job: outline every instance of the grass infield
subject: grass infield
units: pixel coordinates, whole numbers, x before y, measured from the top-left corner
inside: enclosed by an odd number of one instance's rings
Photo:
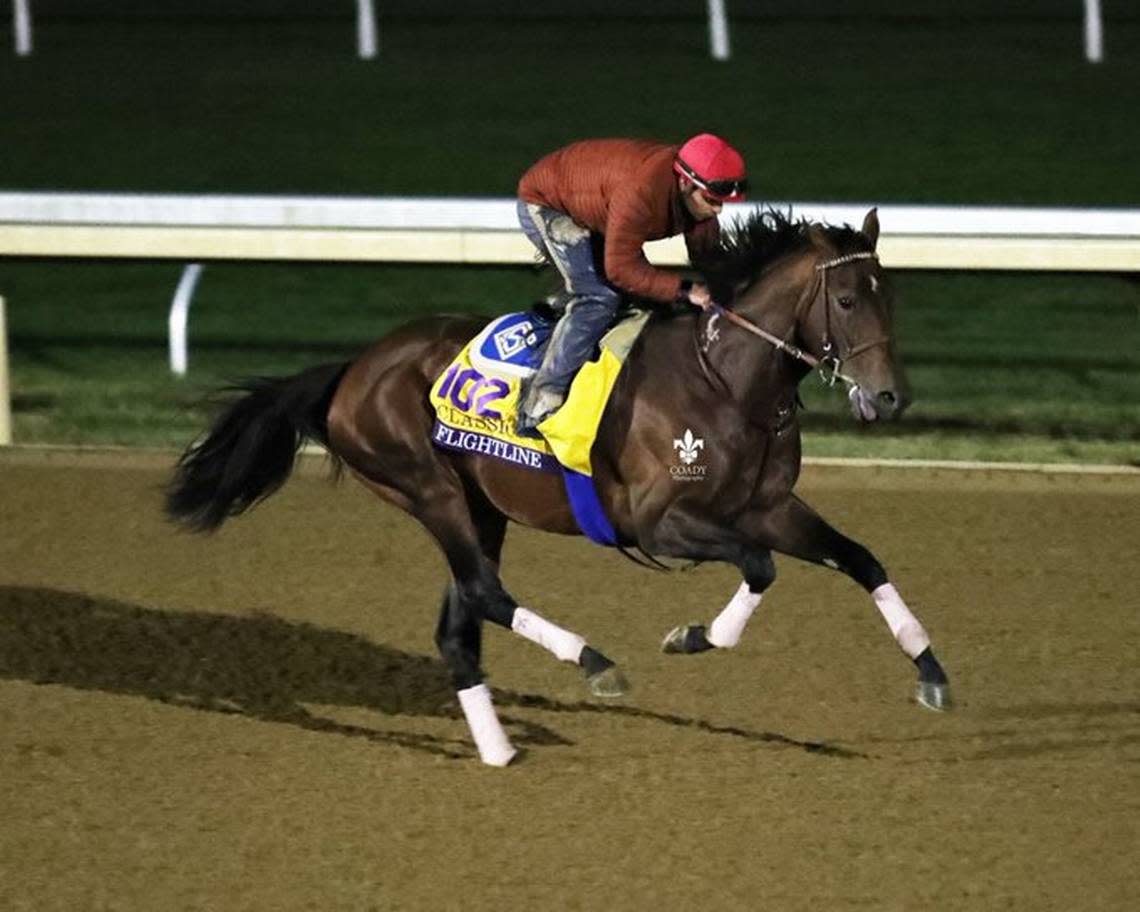
[[[63,16],[75,4],[45,4],[33,57],[0,56],[1,189],[144,192],[510,195],[521,170],[551,147],[589,134],[677,137],[708,128],[731,136],[748,156],[758,199],[1118,206],[1140,206],[1139,127],[1134,112],[1140,85],[1140,19],[1121,5],[1106,4],[1106,62],[1092,67],[1083,61],[1078,11],[1049,2],[1018,4],[1019,14],[988,18],[972,6],[959,16],[934,15],[924,4],[901,15],[886,2],[861,15],[735,15],[732,61],[716,65],[707,55],[703,18],[460,18],[384,16],[378,61],[355,60],[351,20],[342,18]],[[547,289],[548,280],[522,268],[221,264],[207,266],[190,318],[191,376],[178,382],[166,370],[165,314],[180,271],[176,263],[0,260],[0,292],[8,301],[15,436],[20,441],[181,445],[201,426],[200,394],[226,377],[292,370],[319,360],[344,358],[393,325],[423,312],[467,310],[489,313],[520,307]],[[1123,275],[898,273],[899,332],[918,400],[896,428],[853,429],[840,394],[804,383],[808,454],[1135,463],[1140,459],[1139,285]]]

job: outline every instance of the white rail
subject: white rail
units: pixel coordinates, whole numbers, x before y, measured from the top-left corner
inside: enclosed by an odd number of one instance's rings
[[[1100,5],[1100,0],[1085,0],[1084,11],[1085,58],[1092,63],[1101,63],[1104,57],[1103,46],[1103,22]]]
[[[175,292],[168,317],[168,340],[170,368],[175,375],[185,375],[188,369],[188,322],[189,312],[195,290],[202,273],[203,265],[195,263],[186,266]]]
[[[497,264],[533,263],[534,251],[517,226],[514,200],[497,198],[391,198],[156,195],[0,192],[0,256],[170,259],[189,263],[173,299],[169,318],[171,370],[180,375],[188,370],[187,323],[193,294],[204,260],[380,261]],[[878,249],[885,265],[893,268],[932,269],[1140,272],[1140,210],[885,205],[878,207],[882,230]],[[832,224],[859,224],[870,205],[780,201],[769,203],[773,208]],[[678,238],[647,244],[648,258],[661,266],[679,266],[687,263],[683,242]],[[750,205],[726,206],[725,221],[747,214]]]
[[[374,59],[378,53],[378,30],[373,0],[357,0],[356,24],[358,56],[362,59]],[[706,0],[711,58],[720,61],[727,60],[730,56],[728,21],[723,0]],[[1099,0],[1084,0],[1083,28],[1085,39],[1085,57],[1089,62],[1098,63],[1103,60],[1103,21]],[[15,50],[19,56],[28,56],[32,50],[32,24],[30,0],[13,0],[13,26]]]
[[[29,4],[29,0],[13,0],[13,30],[15,51],[18,56],[27,56],[31,54],[33,48],[32,35],[32,22]]]
[[[517,227],[513,200],[480,198],[385,198],[87,194],[0,192],[0,256],[171,258],[185,260],[224,259],[513,263],[530,263],[534,252]],[[1082,271],[1140,271],[1140,210],[921,206],[879,205],[881,229],[880,253],[889,267],[919,269],[1006,269]],[[833,224],[859,224],[870,205],[774,201],[772,207]],[[682,265],[685,261],[684,245],[677,238],[648,245],[649,258],[660,265]],[[748,212],[748,205],[726,206],[725,220]]]
[[[378,54],[378,31],[373,0],[357,0],[357,38],[358,58],[363,59],[374,59]]]
[[[709,28],[710,54],[715,60],[724,61],[730,59],[730,46],[728,32],[728,23],[723,0],[707,0],[707,12]]]

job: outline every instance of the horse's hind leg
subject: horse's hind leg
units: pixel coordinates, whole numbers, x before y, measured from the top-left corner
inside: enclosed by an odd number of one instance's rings
[[[604,697],[621,696],[629,690],[628,682],[613,662],[600,652],[587,644],[584,638],[549,621],[530,609],[518,605],[503,591],[505,598],[491,601],[483,605],[483,617],[549,650],[558,659],[576,664],[582,668],[592,695]],[[506,518],[477,491],[468,489],[469,510],[478,533],[481,551],[489,563],[498,571],[506,528]]]
[[[460,482],[451,467],[432,461],[430,449],[417,472],[397,487],[389,482],[387,472],[358,458],[352,466],[359,480],[377,495],[407,511],[421,523],[441,546],[453,577],[446,593],[434,639],[449,671],[482,761],[495,766],[506,766],[516,754],[497,716],[480,667],[482,606],[485,601],[509,601],[498,580],[497,572],[481,551],[480,538],[470,515]]]
[[[916,695],[918,702],[932,709],[943,710],[951,706],[948,678],[934,654],[928,634],[890,582],[882,565],[868,549],[838,532],[802,501],[792,496],[774,511],[763,516],[763,538],[777,551],[841,571],[863,586],[870,595],[899,646],[917,666],[919,674]]]
[[[413,485],[402,485],[400,490],[359,472],[362,481],[383,498],[395,502],[414,516],[437,540],[451,569],[452,582],[444,596],[435,637],[437,647],[449,668],[459,701],[483,763],[505,767],[517,754],[499,720],[481,669],[482,620],[486,618],[544,646],[561,659],[578,663],[590,674],[597,660],[613,665],[586,645],[583,639],[518,606],[500,583],[497,566],[506,524],[500,513],[474,508],[454,471],[445,464],[436,461],[436,473],[420,475],[412,498]]]

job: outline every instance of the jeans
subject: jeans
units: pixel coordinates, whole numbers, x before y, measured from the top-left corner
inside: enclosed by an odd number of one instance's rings
[[[567,303],[566,308],[551,337],[542,364],[529,385],[534,396],[543,391],[565,394],[575,373],[592,355],[600,339],[611,326],[619,308],[620,294],[605,281],[601,260],[601,239],[560,211],[519,201],[517,207],[520,224],[531,243],[554,264],[564,281]]]

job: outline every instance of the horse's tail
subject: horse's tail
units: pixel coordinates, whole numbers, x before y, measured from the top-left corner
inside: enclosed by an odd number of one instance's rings
[[[307,438],[328,445],[327,415],[331,400],[348,364],[315,366],[291,377],[246,379],[225,389],[245,393],[227,404],[213,421],[206,436],[190,446],[181,456],[166,492],[165,510],[168,517],[198,531],[214,531],[230,516],[238,515],[276,491],[290,477],[298,450]]]

